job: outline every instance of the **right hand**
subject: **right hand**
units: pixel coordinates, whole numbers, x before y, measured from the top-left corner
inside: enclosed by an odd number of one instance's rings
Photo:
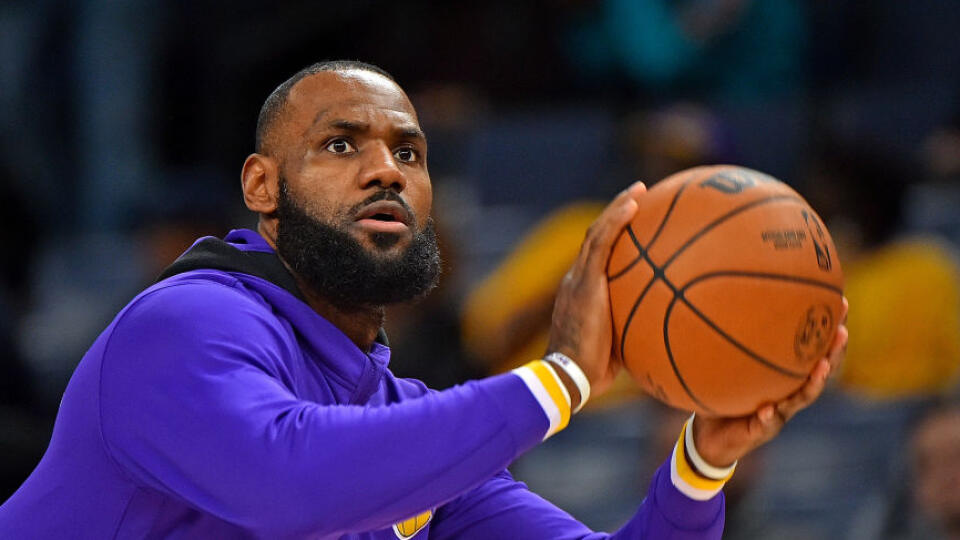
[[[618,194],[589,228],[576,261],[563,278],[554,305],[547,353],[558,352],[565,354],[578,364],[590,381],[592,396],[601,394],[609,388],[621,366],[620,362],[613,357],[613,331],[606,270],[612,247],[622,231],[635,215],[646,188],[643,183],[637,182]]]

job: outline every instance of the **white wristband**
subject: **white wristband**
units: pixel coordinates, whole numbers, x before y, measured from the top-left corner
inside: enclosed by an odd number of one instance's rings
[[[579,412],[589,399],[590,395],[590,383],[583,371],[572,359],[562,353],[556,352],[551,352],[544,359],[549,361],[558,366],[571,378],[578,389],[580,394],[580,400],[578,406],[572,411],[575,413]]]
[[[695,417],[695,412],[688,420],[685,432],[685,439],[684,444],[688,457],[697,471],[705,477],[715,480],[727,480],[733,472],[737,464],[736,460],[731,466],[721,468],[708,464],[699,454],[694,444],[693,431],[693,424]]]

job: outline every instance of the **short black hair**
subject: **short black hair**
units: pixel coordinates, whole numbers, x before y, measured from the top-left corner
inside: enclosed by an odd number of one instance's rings
[[[266,139],[270,130],[283,111],[292,88],[305,77],[326,71],[345,71],[360,70],[375,73],[385,77],[392,81],[396,80],[385,70],[376,65],[356,60],[328,60],[315,63],[302,69],[278,86],[267,98],[261,108],[258,117],[255,139],[255,151],[263,154]]]

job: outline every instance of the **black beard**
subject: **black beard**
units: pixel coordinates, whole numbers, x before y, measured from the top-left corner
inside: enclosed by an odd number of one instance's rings
[[[403,302],[423,297],[436,286],[442,266],[432,218],[421,232],[412,223],[413,239],[407,248],[395,256],[383,256],[369,251],[341,227],[326,223],[314,217],[290,196],[285,180],[281,179],[276,215],[278,219],[277,252],[304,284],[314,293],[341,310],[349,311]],[[393,246],[401,239],[397,234],[377,233],[370,238],[377,249],[385,249]],[[381,191],[354,208],[356,209],[378,200],[392,200],[405,204],[393,191]],[[348,219],[354,214],[352,210],[344,217]]]

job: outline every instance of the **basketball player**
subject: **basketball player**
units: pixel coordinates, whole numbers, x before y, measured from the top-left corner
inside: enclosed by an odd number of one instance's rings
[[[395,378],[388,369],[389,351],[381,326],[385,305],[424,296],[436,283],[440,265],[432,224],[426,140],[405,92],[380,68],[356,62],[327,62],[299,71],[268,98],[259,117],[256,150],[242,165],[242,187],[246,205],[260,216],[257,230],[235,230],[223,239],[203,238],[118,314],[82,359],[65,393],[48,451],[28,480],[0,509],[0,538],[498,538],[549,539],[590,537],[589,529],[513,480],[505,469],[514,459],[563,427],[589,396],[603,393],[620,366],[611,359],[611,327],[604,269],[614,238],[635,213],[645,188],[637,183],[619,195],[595,222],[557,297],[549,348],[553,358],[441,392],[431,392],[418,381]],[[798,394],[743,419],[695,419],[653,480],[647,500],[615,538],[720,538],[724,518],[721,488],[737,459],[776,434],[788,418],[818,398],[830,368],[840,360],[845,331],[842,327],[830,357],[821,361]]]

